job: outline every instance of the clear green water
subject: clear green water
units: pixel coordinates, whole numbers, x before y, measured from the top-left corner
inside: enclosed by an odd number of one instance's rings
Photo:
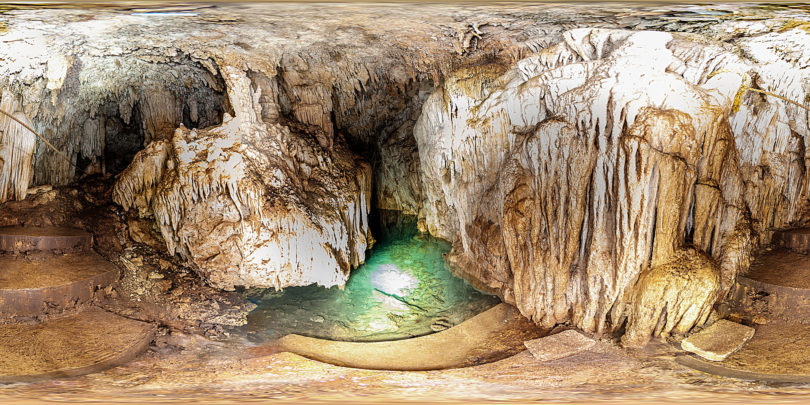
[[[279,291],[266,290],[254,296],[253,300],[258,306],[249,316],[244,330],[251,341],[260,342],[275,339],[290,333],[337,340],[356,341],[371,341],[400,339],[432,333],[459,323],[497,304],[498,298],[478,292],[464,280],[453,276],[442,256],[451,248],[447,242],[414,232],[400,233],[378,242],[364,264],[353,271],[344,289],[314,286],[292,287]]]

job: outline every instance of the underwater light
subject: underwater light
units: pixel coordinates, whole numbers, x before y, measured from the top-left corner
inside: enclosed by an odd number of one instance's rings
[[[375,270],[371,275],[370,281],[373,287],[384,293],[393,295],[402,296],[409,294],[418,284],[418,280],[411,275],[401,270],[395,264],[384,264]]]

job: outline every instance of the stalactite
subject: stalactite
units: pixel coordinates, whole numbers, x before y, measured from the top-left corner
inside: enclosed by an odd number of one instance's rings
[[[684,332],[705,320],[714,302],[747,267],[753,249],[767,238],[766,227],[773,223],[783,226],[794,220],[801,201],[806,199],[803,159],[797,157],[808,134],[806,114],[776,99],[762,101],[749,94],[736,112],[735,99],[746,77],[757,76],[769,90],[803,100],[808,90],[789,78],[806,76],[804,65],[787,61],[769,45],[784,41],[796,44],[810,38],[806,32],[795,30],[742,39],[737,43],[748,52],[744,58],[722,46],[677,34],[577,28],[564,34],[563,41],[520,61],[507,73],[479,68],[477,74],[459,70],[427,101],[415,129],[425,196],[421,207],[429,231],[454,241],[450,259],[456,271],[499,293],[545,327],[566,321],[586,330],[601,333],[619,329],[627,318],[627,344],[642,344],[653,335]],[[690,231],[695,247],[688,247],[683,236]]]
[[[114,200],[126,209],[136,207],[142,216],[150,216],[156,220],[170,252],[180,254],[198,269],[212,285],[228,289],[238,285],[281,288],[316,283],[326,286],[343,285],[351,268],[363,262],[371,242],[367,218],[370,208],[371,178],[369,165],[359,160],[342,144],[322,145],[311,138],[290,133],[289,129],[274,122],[277,115],[262,111],[275,105],[262,96],[263,86],[269,81],[266,77],[254,86],[249,75],[238,69],[225,66],[228,93],[237,117],[224,116],[222,125],[204,129],[178,128],[170,141],[155,141],[137,155],[115,185]]]
[[[32,177],[32,162],[36,144],[36,138],[33,133],[4,114],[0,114],[0,202],[12,199],[24,199]],[[30,127],[33,125],[26,115],[20,111],[21,107],[15,95],[8,91],[3,91],[0,101],[0,109],[10,113]]]

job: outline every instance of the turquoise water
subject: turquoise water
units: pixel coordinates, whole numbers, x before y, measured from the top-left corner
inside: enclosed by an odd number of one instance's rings
[[[248,324],[244,329],[251,341],[260,342],[274,339],[292,333],[336,340],[357,341],[393,340],[433,333],[459,323],[497,304],[498,298],[479,292],[462,279],[453,276],[442,256],[450,249],[448,242],[413,232],[400,232],[378,242],[364,264],[353,271],[344,289],[314,286],[292,287],[279,291],[266,290],[254,295],[253,300],[259,307],[248,315]]]

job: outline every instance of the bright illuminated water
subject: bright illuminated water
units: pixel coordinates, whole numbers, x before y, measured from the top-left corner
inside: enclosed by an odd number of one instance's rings
[[[253,300],[259,307],[249,315],[245,330],[252,341],[259,342],[274,339],[290,333],[338,340],[365,341],[398,339],[428,334],[461,322],[497,304],[498,298],[481,293],[459,278],[453,276],[442,256],[450,247],[448,243],[432,237],[416,233],[415,229],[399,233],[378,241],[366,263],[353,271],[344,290],[334,287],[329,289],[317,286],[291,287],[279,292],[268,290]]]

